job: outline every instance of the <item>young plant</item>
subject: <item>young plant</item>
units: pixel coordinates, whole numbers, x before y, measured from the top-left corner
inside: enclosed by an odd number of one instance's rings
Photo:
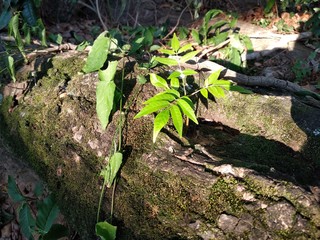
[[[106,129],[111,114],[117,101],[117,97],[118,95],[122,96],[122,87],[121,85],[120,94],[117,94],[117,89],[114,80],[118,64],[118,61],[109,61],[107,68],[103,70],[101,69],[107,60],[108,54],[116,48],[116,40],[111,38],[107,31],[105,31],[98,36],[93,45],[85,65],[82,70],[86,73],[93,72],[98,70],[99,81],[96,90],[96,110],[98,118],[103,129]],[[115,180],[122,164],[123,156],[121,152],[121,142],[122,126],[123,122],[121,113],[116,133],[119,137],[113,141],[114,149],[111,149],[107,164],[100,174],[103,178],[103,187],[101,191],[97,215],[96,232],[97,236],[101,237],[102,240],[106,239],[110,240],[115,239],[117,227],[105,221],[99,223],[99,219],[102,201],[104,194],[105,187],[109,188],[113,185],[113,190],[111,208],[111,215],[110,219],[112,219],[113,211],[113,201],[116,182]],[[122,101],[120,96],[120,112],[122,111]]]
[[[210,24],[210,21],[219,15],[223,13],[221,10],[213,9],[206,13],[202,24],[198,30],[192,28],[191,34],[194,40],[200,45],[204,45],[217,46],[222,45],[219,50],[218,46],[217,49],[222,53],[223,59],[232,64],[233,68],[238,68],[243,66],[242,58],[241,55],[245,52],[252,52],[253,48],[250,38],[247,37],[235,32],[234,30],[236,26],[237,18],[231,18],[231,20],[224,20],[226,19],[219,20],[212,24]]]
[[[35,239],[35,235],[39,235],[39,239],[45,240],[48,239],[59,239],[68,236],[68,229],[64,226],[60,224],[54,224],[55,221],[59,213],[59,209],[52,196],[50,195],[45,198],[42,198],[43,193],[43,189],[42,185],[38,185],[34,191],[35,197],[28,197],[22,194],[22,193],[16,184],[14,178],[8,175],[8,193],[11,199],[15,202],[19,204],[18,213],[18,219],[21,229],[22,233],[26,239],[31,240]],[[36,212],[33,209],[33,205],[37,206]]]
[[[224,90],[231,90],[240,91],[246,93],[251,92],[238,86],[233,86],[232,82],[225,80],[218,80],[219,75],[221,70],[218,70],[210,75],[204,82],[199,89],[194,89],[187,84],[187,76],[192,76],[198,73],[196,71],[189,69],[182,70],[181,64],[191,59],[198,54],[198,51],[193,51],[191,44],[188,44],[181,46],[180,41],[174,33],[171,43],[171,49],[159,49],[160,52],[170,55],[172,57],[166,58],[157,57],[156,60],[161,63],[170,66],[177,66],[177,69],[170,74],[167,80],[156,74],[152,73],[150,75],[150,80],[151,84],[162,91],[144,102],[145,107],[135,116],[135,119],[151,114],[156,113],[153,129],[153,142],[155,142],[159,133],[163,127],[169,124],[170,117],[171,118],[173,125],[180,137],[182,137],[184,121],[190,118],[194,123],[198,124],[198,122],[194,108],[194,103],[191,97],[200,93],[202,96],[208,99],[209,93],[215,97],[220,98],[225,96]],[[182,53],[186,53],[182,56],[178,55]]]

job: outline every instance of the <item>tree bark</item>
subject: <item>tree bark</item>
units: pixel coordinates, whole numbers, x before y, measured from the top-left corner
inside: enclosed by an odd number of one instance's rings
[[[137,71],[133,62],[120,61],[119,67],[125,64],[126,103],[125,108],[126,121],[123,133],[123,151],[125,159],[115,193],[115,223],[119,226],[118,239],[313,239],[320,239],[319,152],[319,110],[308,106],[291,96],[280,96],[268,91],[245,95],[230,93],[227,98],[199,104],[199,126],[189,126],[185,139],[179,139],[169,127],[161,133],[156,143],[152,145],[152,116],[133,120],[134,115],[142,108],[142,102],[157,92],[150,84],[140,85],[136,82]],[[11,139],[15,148],[27,159],[46,181],[58,200],[63,213],[71,225],[77,228],[82,239],[94,239],[94,228],[102,182],[98,175],[105,164],[117,127],[118,111],[113,116],[111,122],[105,131],[100,128],[95,111],[95,88],[98,74],[78,74],[83,65],[82,54],[69,52],[52,58],[44,69],[50,68],[46,73],[38,73],[39,79],[27,80],[28,86],[21,94],[6,90],[6,97],[1,104],[1,134]],[[111,189],[106,192],[102,218],[107,218],[110,211]],[[115,79],[118,84],[121,74],[117,74]]]

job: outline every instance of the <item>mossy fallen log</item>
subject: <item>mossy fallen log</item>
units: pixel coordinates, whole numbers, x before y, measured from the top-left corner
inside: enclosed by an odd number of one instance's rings
[[[317,121],[308,120],[310,116],[319,117],[319,111],[289,97],[261,94],[241,95],[233,93],[225,99],[208,103],[208,108],[200,107],[200,126],[191,126],[183,141],[168,129],[160,134],[157,143],[152,145],[152,116],[133,120],[143,101],[154,94],[155,90],[150,84],[140,85],[136,83],[136,71],[132,62],[124,62],[126,70],[125,79],[126,93],[126,121],[123,133],[123,145],[125,160],[115,194],[114,218],[120,229],[118,239],[320,239],[319,155],[312,156],[319,152],[317,129]],[[50,70],[38,74],[39,79],[28,79],[27,88],[20,92],[13,91],[15,84],[7,86],[6,95],[1,104],[1,134],[10,139],[16,150],[24,156],[46,182],[55,195],[66,218],[83,239],[94,239],[94,228],[102,182],[99,175],[111,147],[119,113],[115,113],[107,129],[102,131],[95,113],[95,88],[97,80],[97,74],[78,74],[83,65],[83,55],[70,52],[53,57],[43,68]],[[106,219],[110,212],[111,190],[107,190],[103,207],[103,215]],[[292,116],[302,116],[301,121]]]

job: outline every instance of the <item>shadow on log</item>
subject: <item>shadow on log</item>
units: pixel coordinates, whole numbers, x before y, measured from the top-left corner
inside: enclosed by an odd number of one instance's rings
[[[320,119],[319,110],[305,105],[298,99],[291,96],[281,96],[264,92],[246,95],[231,92],[226,99],[208,103],[208,108],[200,106],[199,111],[201,122],[199,126],[192,126],[184,141],[179,139],[168,129],[161,134],[156,144],[152,144],[152,117],[133,120],[133,116],[140,110],[143,101],[155,93],[155,89],[149,84],[137,85],[134,62],[124,62],[126,69],[125,83],[128,100],[126,105],[127,113],[124,134],[124,152],[126,159],[115,194],[115,217],[120,230],[118,239],[320,239],[319,172],[319,137],[313,132],[320,127],[318,121],[311,119]],[[59,202],[61,210],[71,225],[76,228],[83,239],[95,239],[94,232],[99,196],[102,184],[99,174],[105,163],[114,135],[118,113],[116,113],[106,131],[101,130],[95,111],[95,88],[98,74],[78,74],[84,64],[82,54],[70,52],[53,57],[49,62],[51,67],[41,79],[28,79],[27,87],[19,92],[13,84],[6,86],[1,107],[1,134],[10,139],[17,152],[21,153],[47,183]],[[111,191],[107,191],[102,215],[107,219],[111,198]]]

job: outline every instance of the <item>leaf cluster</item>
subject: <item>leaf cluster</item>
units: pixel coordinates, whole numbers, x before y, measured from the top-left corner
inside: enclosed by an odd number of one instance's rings
[[[62,238],[68,236],[68,229],[64,226],[60,224],[54,224],[55,221],[59,213],[59,209],[51,194],[45,198],[42,198],[43,192],[43,186],[40,184],[37,185],[34,191],[35,198],[31,198],[23,195],[19,189],[13,177],[8,175],[8,193],[11,199],[15,202],[19,204],[18,213],[18,219],[21,229],[21,231],[26,239],[31,240],[35,239],[35,235],[40,236],[38,239],[47,240],[53,240]],[[31,206],[36,205],[36,214],[31,207]]]
[[[187,86],[186,78],[189,76],[194,76],[199,73],[191,69],[183,69],[179,66],[191,59],[199,53],[199,51],[193,51],[193,48],[191,44],[182,45],[176,35],[175,33],[170,43],[170,48],[161,48],[158,52],[169,55],[169,57],[156,57],[155,60],[163,64],[170,66],[177,66],[177,70],[173,71],[166,79],[154,73],[149,74],[151,84],[162,91],[144,102],[145,105],[135,117],[135,119],[151,114],[155,114],[153,130],[153,142],[156,142],[157,137],[162,128],[163,128],[170,123],[170,119],[179,136],[182,137],[184,123],[189,119],[198,124],[196,114],[191,96],[197,95],[201,94],[204,98],[209,99],[209,94],[216,98],[225,97],[225,91],[240,91],[244,93],[248,93],[250,92],[238,86],[234,86],[231,81],[223,80],[218,80],[221,69],[214,72],[200,84],[200,89],[191,89],[191,92],[186,90]]]

